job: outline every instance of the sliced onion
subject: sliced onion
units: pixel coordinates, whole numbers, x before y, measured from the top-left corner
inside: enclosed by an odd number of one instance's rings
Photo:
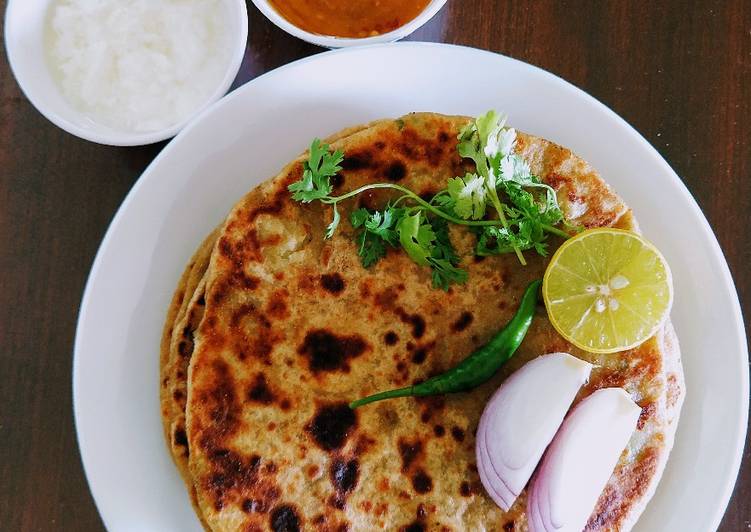
[[[544,524],[538,505],[530,506],[528,503],[527,508],[528,530],[533,531],[544,530]],[[533,490],[538,486],[533,483],[529,487],[527,497],[528,495],[528,499],[533,496]]]
[[[548,445],[553,438],[579,389],[588,379],[592,365],[566,353],[553,353],[538,357],[525,365],[508,378],[488,402],[478,425],[476,449],[478,469],[482,483],[493,500],[503,509],[508,511],[528,481]]]
[[[564,422],[547,451],[538,471],[530,485],[527,509],[530,532],[582,532],[624,449],[627,445],[636,427],[641,410],[625,391],[619,388],[607,388],[596,391],[576,406]]]
[[[499,506],[506,509],[512,506],[514,498],[510,491],[500,480],[497,476],[488,476],[487,472],[492,470],[486,465],[488,458],[478,451],[477,454],[477,463],[479,476],[483,485],[493,501]]]

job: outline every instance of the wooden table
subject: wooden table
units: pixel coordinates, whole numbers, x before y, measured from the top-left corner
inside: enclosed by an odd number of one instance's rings
[[[113,214],[136,179],[164,145],[135,148],[104,147],[80,140],[51,125],[27,102],[14,81],[3,52],[0,62],[0,419],[0,529],[7,531],[89,531],[103,528],[88,489],[79,458],[72,415],[71,381],[72,347],[79,303],[90,265]],[[409,39],[455,43],[487,49],[521,59],[556,73],[604,102],[639,130],[671,164],[697,199],[718,236],[737,283],[748,330],[751,313],[751,225],[751,2],[629,1],[566,2],[562,1],[504,2],[497,0],[450,0],[444,10]],[[269,22],[250,4],[250,38],[238,85],[267,71],[323,50],[290,37]],[[748,442],[738,484],[720,530],[734,532],[751,529],[751,462]]]

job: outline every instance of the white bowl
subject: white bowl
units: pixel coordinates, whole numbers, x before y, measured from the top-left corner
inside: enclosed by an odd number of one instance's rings
[[[138,133],[120,131],[107,126],[95,123],[68,102],[53,79],[48,67],[44,50],[45,23],[50,0],[9,0],[5,18],[5,44],[11,68],[24,94],[43,115],[57,126],[78,137],[101,144],[120,146],[133,146],[151,144],[174,136],[200,112],[223,96],[228,90],[236,76],[245,52],[248,30],[247,10],[244,0],[227,0],[230,9],[229,18],[231,25],[227,30],[233,37],[232,45],[233,49],[224,77],[210,97],[192,113],[179,123],[163,130]]]
[[[409,22],[390,32],[371,37],[355,38],[345,38],[318,34],[309,32],[298,27],[290,22],[280,14],[272,6],[268,0],[252,0],[256,7],[273,23],[279,28],[292,35],[310,43],[329,48],[340,48],[363,45],[392,42],[402,39],[415,31],[426,23],[443,7],[447,0],[432,0],[419,15]]]

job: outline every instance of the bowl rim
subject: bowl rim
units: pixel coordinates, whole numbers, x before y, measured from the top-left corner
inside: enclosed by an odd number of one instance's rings
[[[317,34],[302,29],[289,21],[273,8],[268,0],[252,0],[253,4],[257,7],[266,18],[279,28],[291,35],[313,44],[332,49],[376,44],[396,41],[409,35],[425,24],[444,7],[448,0],[431,0],[421,12],[416,17],[405,24],[389,32],[370,37],[354,38],[348,38]]]
[[[140,133],[113,130],[104,132],[92,130],[75,124],[61,115],[41,96],[35,92],[27,78],[19,74],[20,61],[14,40],[14,32],[19,31],[12,22],[12,18],[16,12],[14,8],[21,0],[8,0],[4,16],[4,43],[11,71],[22,92],[39,113],[59,128],[75,136],[98,144],[114,146],[137,146],[153,144],[173,137],[209,107],[228,92],[239,71],[246,50],[248,35],[248,19],[247,6],[243,0],[224,0],[232,11],[230,15],[238,20],[236,34],[231,44],[233,50],[223,78],[209,97],[191,113],[178,123],[160,130]],[[47,10],[52,0],[45,0]]]

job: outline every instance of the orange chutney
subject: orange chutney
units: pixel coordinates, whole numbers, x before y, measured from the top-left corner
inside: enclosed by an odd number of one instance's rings
[[[331,36],[357,38],[373,36],[389,32],[398,28],[417,17],[431,1],[429,0],[269,0],[279,14],[296,26],[308,32]]]

